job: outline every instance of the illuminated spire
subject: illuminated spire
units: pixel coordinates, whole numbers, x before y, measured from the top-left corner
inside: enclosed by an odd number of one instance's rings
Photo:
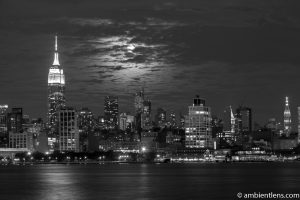
[[[291,114],[289,106],[289,101],[287,96],[285,99],[284,119],[284,134],[285,132],[286,136],[289,136],[291,131]]]
[[[234,133],[235,131],[235,119],[232,109],[231,105],[230,108],[230,110],[231,114],[230,112],[231,116],[231,132]]]
[[[55,47],[54,58],[53,65],[56,66],[60,66],[59,60],[58,57],[58,51],[57,38],[57,34],[55,37]]]

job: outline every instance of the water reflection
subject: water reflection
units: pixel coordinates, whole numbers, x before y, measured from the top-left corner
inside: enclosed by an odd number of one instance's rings
[[[42,166],[41,172],[36,174],[38,179],[40,189],[37,190],[38,194],[36,199],[45,199],[49,200],[64,199],[73,199],[75,200],[84,199],[84,193],[83,193],[80,181],[81,177],[77,170],[74,170],[72,166]]]
[[[278,192],[287,192],[296,193],[300,183],[300,163],[232,163],[230,164],[220,163],[214,164],[132,164],[120,165],[116,164],[108,165],[49,165],[27,166],[0,166],[0,199],[10,199],[37,200],[44,199],[49,200],[64,199],[70,199],[75,200],[80,199],[128,199],[132,200],[139,199],[203,199],[232,199],[236,197],[237,192]]]

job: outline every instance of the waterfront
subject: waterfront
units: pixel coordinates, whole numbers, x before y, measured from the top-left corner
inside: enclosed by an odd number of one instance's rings
[[[0,166],[0,186],[1,190],[0,195],[0,200],[9,199],[11,200],[16,199],[32,200],[45,199],[70,199],[74,200],[79,199],[237,199],[236,194],[239,192],[249,192],[298,193],[300,182],[300,163],[214,163],[186,164],[115,164],[93,165],[20,165]]]

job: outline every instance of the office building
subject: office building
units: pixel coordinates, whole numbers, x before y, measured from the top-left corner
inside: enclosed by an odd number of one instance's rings
[[[8,127],[7,128],[9,132],[17,133],[22,131],[23,127],[22,125],[23,119],[23,113],[22,108],[12,108],[12,109],[11,113],[8,113],[7,123]]]
[[[240,133],[252,132],[252,109],[248,107],[245,107],[241,106],[236,109],[236,122],[237,132]]]
[[[48,103],[47,124],[49,128],[50,128],[53,133],[57,127],[57,111],[61,108],[65,107],[66,100],[65,97],[65,76],[62,68],[59,61],[58,47],[57,40],[57,36],[55,36],[55,45],[54,60],[52,65],[49,69],[48,78]]]
[[[104,118],[105,128],[108,129],[116,129],[118,126],[118,120],[119,116],[118,111],[118,97],[114,96],[106,96],[104,102]]]
[[[236,119],[235,117],[231,106],[227,107],[224,111],[223,116],[223,131],[231,132],[233,133],[235,132],[236,124]]]
[[[164,128],[166,126],[167,122],[166,115],[166,111],[162,108],[158,108],[157,111],[155,118],[155,122],[158,127]]]
[[[34,140],[33,138],[34,134],[30,132],[25,131],[23,132],[16,132],[18,133],[13,132],[9,132],[9,148],[26,148],[30,151],[34,151]]]
[[[205,101],[204,99],[200,99],[197,95],[192,106],[189,106],[189,111],[187,117],[186,115],[185,124],[185,144],[186,148],[211,148],[213,147],[212,138],[211,119],[212,121],[210,107],[209,107],[205,105]]]
[[[142,89],[142,90],[136,93],[135,96],[134,100],[135,116],[135,126],[136,130],[140,133],[142,129],[142,115],[144,108],[143,110],[144,104],[144,89]]]
[[[65,151],[73,151],[78,152],[79,150],[79,133],[77,121],[77,115],[76,111],[72,108],[63,108],[58,111],[58,131],[59,135],[58,139],[59,145],[59,150],[64,152]]]
[[[151,112],[151,101],[149,100],[145,100],[143,103],[143,109],[142,113],[141,118],[142,129],[150,129],[152,127]]]

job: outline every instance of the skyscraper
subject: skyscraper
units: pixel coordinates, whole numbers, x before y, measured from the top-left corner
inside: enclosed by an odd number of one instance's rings
[[[88,142],[88,135],[91,133],[93,133],[95,122],[93,113],[87,108],[83,108],[77,112],[78,118],[79,139],[79,147],[80,151],[85,151],[87,150]]]
[[[292,127],[291,126],[291,113],[289,107],[289,101],[287,96],[285,99],[284,119],[284,133],[288,138],[291,132]]]
[[[12,108],[12,109],[11,113],[8,113],[8,117],[7,121],[8,127],[7,127],[9,132],[17,133],[21,131],[24,128],[22,127],[23,115],[22,108]]]
[[[6,135],[7,133],[7,113],[8,105],[0,105],[0,137]]]
[[[65,78],[62,67],[60,65],[59,60],[58,47],[57,40],[57,36],[55,36],[55,45],[54,60],[52,65],[49,69],[48,78],[48,114],[47,116],[48,120],[47,124],[50,129],[55,130],[56,125],[57,121],[57,111],[61,108],[65,107]]]
[[[122,113],[120,114],[119,125],[119,129],[125,131],[127,128],[127,113]]]
[[[223,118],[223,131],[234,133],[235,131],[235,126],[236,120],[232,110],[232,107],[230,106],[228,107],[226,107],[225,111],[224,109]]]
[[[192,106],[189,106],[189,112],[185,120],[185,146],[188,148],[212,148],[212,140],[211,119],[211,114],[210,107],[205,106],[205,101],[204,99],[200,99],[198,95],[197,95]]]
[[[59,143],[59,150],[62,151],[73,151],[78,152],[79,150],[79,133],[78,126],[77,122],[78,122],[76,111],[72,108],[61,108],[58,112],[58,123]]]
[[[135,116],[135,121],[136,119],[135,124],[136,125],[135,127],[138,132],[141,132],[142,128],[142,116],[144,104],[144,91],[142,88],[142,90],[136,93],[135,96],[134,100]]]
[[[141,119],[142,128],[145,129],[150,129],[152,124],[151,121],[151,101],[149,100],[145,100],[143,103],[143,110],[142,114]]]
[[[114,96],[106,96],[104,102],[104,121],[106,129],[114,129],[118,127],[118,117],[119,119],[118,110],[118,97]]]
[[[7,147],[8,145],[8,138],[7,121],[7,113],[8,105],[4,104],[6,105],[0,105],[0,148],[3,147]]]
[[[78,124],[79,132],[85,135],[87,135],[89,131],[91,131],[93,129],[94,125],[94,116],[92,112],[87,108],[82,108],[82,109],[78,111]]]
[[[130,115],[127,113],[121,113],[119,119],[119,126],[120,130],[126,131],[127,129],[131,130],[133,129],[134,117],[135,116]]]
[[[238,133],[251,132],[252,130],[252,109],[248,107],[239,106],[241,107],[237,108],[236,113],[237,131]]]
[[[166,111],[162,108],[158,108],[157,111],[155,118],[155,122],[158,127],[164,128],[166,126],[167,120]]]
[[[169,127],[175,127],[177,125],[176,120],[176,115],[174,111],[170,111],[169,114],[169,119],[168,122],[169,120],[168,124],[171,126]]]
[[[134,104],[135,110],[135,114],[142,113],[143,109],[144,101],[144,91],[142,88],[142,90],[136,93],[135,95]]]
[[[0,114],[5,114],[7,112],[8,106],[7,104],[3,104],[5,105],[0,105]]]

